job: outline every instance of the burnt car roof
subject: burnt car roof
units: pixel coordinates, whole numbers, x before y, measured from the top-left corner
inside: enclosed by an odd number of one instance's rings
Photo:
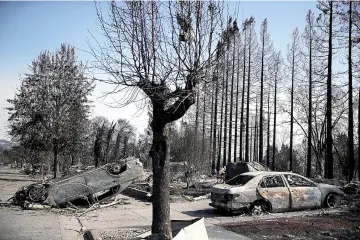
[[[285,174],[300,175],[292,172],[285,172],[269,171],[256,171],[254,172],[248,172],[240,174],[241,175],[255,176],[264,175],[274,175]]]

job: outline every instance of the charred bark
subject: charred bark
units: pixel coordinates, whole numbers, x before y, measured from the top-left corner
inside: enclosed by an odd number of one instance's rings
[[[224,91],[225,79],[225,74],[223,73],[222,89],[221,106],[220,123],[220,127],[219,132],[220,130],[219,137],[219,147],[218,151],[217,166],[217,173],[219,173],[221,166],[221,155],[222,137],[223,119],[223,115],[224,97]]]
[[[153,106],[154,112],[152,124],[153,135],[152,148],[151,146],[150,156],[152,157],[153,177],[153,194],[152,198],[153,208],[152,229],[152,233],[164,233],[167,239],[171,239],[170,210],[170,204],[169,192],[170,188],[169,183],[169,173],[170,175],[169,166],[170,157],[169,147],[167,143],[167,138],[165,134],[165,128],[166,124],[163,120],[161,114],[155,114],[158,107]]]
[[[257,142],[258,136],[258,97],[256,96],[255,112],[255,116],[254,137],[254,143],[253,148],[254,156],[253,161],[257,161],[258,163],[258,140]]]
[[[358,178],[360,182],[360,105],[359,103],[358,106],[358,136],[359,140],[358,147]],[[360,87],[359,89],[358,98],[358,100],[360,104]]]
[[[238,118],[239,100],[239,83],[240,77],[239,79],[240,71],[240,47],[238,51],[237,68],[237,78],[236,95],[236,102],[235,119],[235,128],[234,145],[234,156],[233,154],[234,162],[238,161],[237,160],[237,152],[238,128]]]
[[[244,121],[244,111],[245,91],[246,73],[246,46],[247,36],[246,34],[247,32],[245,28],[244,35],[244,39],[243,66],[243,78],[242,89],[241,108],[240,127],[240,140],[239,138],[240,143],[239,154],[239,158],[240,162],[243,161],[243,139]]]
[[[216,80],[215,78],[216,83],[215,88],[215,94],[214,113],[214,118],[213,137],[213,144],[212,149],[213,147],[213,151],[212,160],[213,158],[212,164],[212,169],[214,174],[217,170],[217,174],[219,171],[216,164],[216,160],[217,138],[217,118],[218,112],[217,114],[218,98],[219,85],[218,80],[218,68],[216,74]]]
[[[226,166],[227,150],[227,129],[228,103],[228,97],[229,79],[229,70],[228,66],[229,60],[229,53],[227,50],[226,65],[226,77],[225,82],[226,80],[225,93],[225,109],[224,120],[225,118],[224,125],[224,135],[223,160],[223,167]]]
[[[105,123],[104,122],[102,126],[97,128],[97,133],[95,138],[94,149],[94,156],[95,168],[99,167],[99,163],[101,158],[102,146],[102,138],[104,131],[105,127]]]
[[[59,152],[58,139],[53,139],[53,151],[54,159],[53,163],[54,173],[53,178],[55,179],[57,178],[58,164],[58,154]]]
[[[311,140],[312,136],[312,26],[310,20],[309,21],[310,26],[309,35],[309,106],[308,125],[308,130],[307,149],[307,162],[306,175],[307,177],[311,177],[311,152],[312,144]],[[309,17],[310,19],[310,14]]]
[[[232,74],[231,83],[230,106],[230,110],[229,129],[229,134],[228,153],[228,162],[232,162],[231,157],[231,156],[232,148],[231,150],[232,144],[232,124],[233,118],[232,120],[233,114],[233,102],[234,84],[235,66],[235,56],[236,50],[235,52],[236,35],[234,35],[233,44],[233,50],[232,69]]]
[[[248,56],[248,80],[247,93],[246,120],[246,130],[245,149],[245,162],[249,162],[249,139],[249,113],[250,93],[250,85],[251,87],[250,81],[251,63],[251,40],[252,36],[251,33],[251,29],[250,27],[249,34],[249,49]]]
[[[278,56],[276,68],[274,86],[274,114],[273,131],[273,143],[272,160],[272,166],[271,168],[274,172],[275,170],[275,160],[276,142],[276,119],[277,113],[276,115],[277,107],[277,76],[279,68],[279,57],[281,56]]]
[[[291,80],[291,103],[290,130],[290,147],[289,166],[289,171],[292,171],[293,169],[293,136],[294,114],[293,107],[294,109],[294,87],[295,69],[295,47],[293,44],[292,55],[292,61]]]
[[[264,92],[263,94],[264,86],[264,65],[265,45],[265,35],[263,32],[262,38],[262,42],[261,61],[261,74],[260,79],[261,83],[260,90],[260,107],[259,112],[260,112],[259,131],[259,158],[260,162],[262,162],[263,154],[263,123],[264,119],[263,112],[263,98]]]
[[[267,167],[270,167],[270,88],[269,86],[268,100],[267,98],[268,102],[267,100],[268,108],[268,114],[267,131],[267,146],[266,163]]]
[[[214,96],[215,87],[214,78],[212,82],[211,100],[211,114],[210,118],[211,122],[210,125],[210,131],[209,133],[210,137],[209,141],[210,145],[210,149],[211,153],[210,152],[211,164],[211,169],[213,174],[215,171],[215,162],[212,156],[215,154],[213,147],[213,137],[214,119],[214,101],[215,103]]]
[[[327,121],[327,126],[326,124],[327,129],[326,134],[327,134],[326,147],[326,158],[325,165],[326,163],[325,172],[325,178],[332,179],[333,177],[333,158],[332,149],[333,145],[332,130],[332,43],[333,33],[332,35],[333,27],[333,2],[331,1],[328,3],[330,4],[329,15],[329,27],[328,50],[328,62],[327,71],[328,69],[327,76],[327,113],[326,117]]]
[[[348,136],[349,140],[348,144],[349,162],[349,182],[352,181],[354,173],[355,166],[354,149],[354,135],[353,130],[354,132],[353,113],[353,97],[352,66],[352,3],[353,2],[349,1],[349,20],[348,41],[348,68],[349,86],[349,108],[348,129]]]

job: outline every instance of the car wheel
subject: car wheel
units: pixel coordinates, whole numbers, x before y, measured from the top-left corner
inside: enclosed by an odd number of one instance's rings
[[[269,208],[266,202],[262,201],[256,201],[258,202],[254,202],[251,207],[250,210],[251,215],[261,215],[269,211]]]
[[[338,206],[339,200],[339,196],[337,194],[331,193],[327,195],[325,199],[325,207],[332,208],[334,208]]]
[[[121,165],[117,163],[113,163],[109,165],[108,168],[109,173],[116,175],[117,175],[125,171],[126,169],[126,165]]]
[[[40,185],[42,184],[38,184],[31,187],[28,192],[28,197],[31,201],[36,202],[40,202],[45,201],[45,200],[47,197],[47,191],[45,187],[46,186]]]

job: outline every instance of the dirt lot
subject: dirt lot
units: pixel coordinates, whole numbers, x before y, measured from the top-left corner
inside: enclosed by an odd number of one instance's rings
[[[300,216],[288,218],[262,219],[249,221],[245,221],[228,224],[222,226],[229,230],[246,236],[253,239],[296,239],[300,240],[323,239],[340,239],[353,240],[360,239],[360,214],[355,212],[344,211],[342,212],[321,214],[313,216]]]
[[[272,214],[266,214],[257,219],[255,218],[251,220],[228,222],[220,225],[231,231],[244,235],[252,239],[286,239],[309,240],[333,240],[337,239],[346,240],[355,240],[360,239],[360,195],[348,195],[343,198],[337,209],[323,209]]]

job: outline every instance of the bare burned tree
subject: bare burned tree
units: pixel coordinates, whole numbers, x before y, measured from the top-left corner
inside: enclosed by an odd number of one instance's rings
[[[274,67],[274,106],[273,125],[274,125],[273,130],[273,140],[272,159],[272,164],[271,168],[274,172],[275,170],[275,160],[276,140],[276,127],[277,121],[276,123],[277,111],[277,90],[279,78],[279,73],[282,62],[281,61],[281,54],[280,50],[277,54],[276,52]]]
[[[259,132],[259,160],[262,161],[263,157],[263,151],[264,139],[263,141],[264,132],[263,128],[264,128],[264,80],[266,78],[265,73],[265,68],[264,68],[268,61],[268,56],[271,52],[271,48],[272,48],[270,39],[269,34],[267,29],[268,27],[267,19],[266,19],[262,22],[261,27],[260,33],[261,53],[261,70],[260,75],[261,73],[260,80],[261,84],[260,89],[260,111]]]
[[[293,130],[294,122],[294,85],[296,80],[298,61],[299,63],[300,48],[300,44],[299,31],[297,27],[293,32],[292,36],[292,40],[291,44],[288,45],[288,53],[287,57],[289,65],[289,70],[291,73],[291,90],[290,96],[291,100],[290,113],[290,144],[289,165],[289,171],[293,171],[293,148],[294,128]]]
[[[158,233],[166,239],[171,239],[169,195],[169,150],[166,131],[167,124],[177,120],[182,117],[195,102],[196,98],[195,92],[200,81],[204,79],[205,72],[213,63],[213,49],[209,50],[213,41],[212,36],[216,36],[220,28],[219,21],[222,16],[219,3],[201,1],[157,2],[153,1],[149,2],[136,1],[115,3],[114,1],[109,3],[109,17],[103,16],[100,4],[96,4],[97,12],[102,34],[105,38],[105,43],[101,43],[94,38],[97,44],[93,45],[89,44],[92,55],[96,58],[96,69],[108,74],[109,78],[99,80],[114,86],[114,93],[127,92],[120,105],[125,105],[140,99],[150,99],[152,107],[152,119],[151,126],[153,134],[152,146],[150,151],[153,167],[153,208],[152,233]]]
[[[322,12],[317,19],[317,23],[320,30],[324,33],[324,37],[327,37],[327,46],[323,52],[327,51],[326,56],[327,56],[326,77],[327,90],[326,121],[326,147],[325,170],[325,178],[332,179],[333,177],[333,146],[332,125],[333,127],[332,118],[332,95],[333,87],[332,89],[333,73],[332,65],[333,55],[333,50],[334,20],[334,8],[336,8],[337,3],[333,1],[328,1],[318,0],[317,8]]]
[[[254,29],[255,19],[256,18],[252,17],[250,19],[245,21],[245,25],[250,28],[249,29],[249,42],[248,47],[249,45],[248,54],[248,75],[247,96],[246,115],[246,130],[245,149],[245,161],[248,162],[250,161],[249,156],[249,150],[250,152],[249,145],[249,114],[250,104],[249,106],[250,100],[250,90],[251,82],[250,84],[251,78],[251,52],[252,40],[254,33]]]
[[[308,97],[309,101],[308,106],[309,110],[308,119],[307,151],[306,172],[306,176],[311,178],[311,164],[312,150],[311,152],[312,144],[312,124],[313,120],[312,118],[313,112],[312,107],[313,77],[313,55],[315,28],[314,30],[315,20],[314,14],[310,9],[306,16],[306,26],[302,37],[303,37],[304,42],[307,53],[306,52],[306,57],[308,61],[307,72],[308,79],[309,84]]]

